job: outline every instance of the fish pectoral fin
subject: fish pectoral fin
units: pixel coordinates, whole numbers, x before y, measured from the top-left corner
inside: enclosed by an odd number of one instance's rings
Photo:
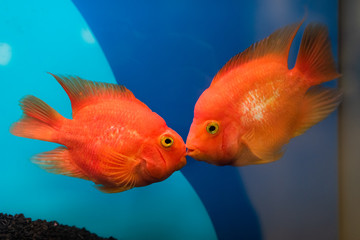
[[[100,168],[103,169],[104,173],[109,181],[116,184],[116,186],[107,187],[109,186],[100,187],[100,190],[105,192],[109,191],[111,192],[113,188],[119,189],[114,192],[118,192],[128,190],[136,186],[138,175],[138,167],[140,163],[140,160],[130,157],[124,155],[116,152],[112,150],[106,152],[107,153],[104,159],[100,163]],[[125,190],[119,190],[123,188]]]
[[[286,143],[286,142],[278,140],[279,141],[261,141],[262,138],[256,138],[255,130],[251,130],[248,134],[245,134],[242,138],[246,145],[247,150],[242,153],[244,158],[248,158],[249,162],[244,165],[269,163],[279,159],[283,156],[284,152],[283,147]]]
[[[258,164],[259,160],[260,161],[262,160],[260,159],[252,153],[246,144],[242,144],[241,149],[235,160],[231,165],[236,166],[244,166],[254,164]]]
[[[100,185],[96,185],[95,188],[102,192],[107,193],[117,193],[129,190],[130,189],[134,187],[131,187],[127,186],[129,187],[115,186],[108,186]]]
[[[311,127],[326,118],[330,113],[334,111],[341,102],[342,98],[342,94],[340,90],[328,88],[320,86],[316,86],[311,88],[310,88],[306,94],[302,103],[298,120],[296,124],[295,131],[293,137],[301,135]]]
[[[66,147],[59,147],[51,151],[44,152],[34,156],[31,161],[36,164],[43,169],[51,173],[64,175],[89,180],[89,178],[85,175],[81,169],[74,164],[71,158],[69,151]]]
[[[282,148],[283,147],[275,147],[259,146],[255,146],[251,148],[251,152],[259,159],[256,161],[248,164],[260,164],[273,162],[280,159],[283,156],[284,152]]]

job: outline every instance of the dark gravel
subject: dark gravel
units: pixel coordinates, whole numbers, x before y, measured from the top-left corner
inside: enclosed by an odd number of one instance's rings
[[[95,234],[91,233],[84,228],[81,229],[74,226],[69,226],[60,224],[55,221],[48,222],[45,220],[38,220],[32,221],[31,218],[25,218],[23,214],[17,214],[14,216],[6,214],[0,213],[0,240],[21,240],[25,239],[40,240],[70,240],[74,239],[79,240],[103,240],[101,239],[117,240],[112,237],[108,238],[104,238],[100,237]]]

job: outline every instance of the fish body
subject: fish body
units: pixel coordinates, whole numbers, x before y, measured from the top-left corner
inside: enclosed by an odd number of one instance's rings
[[[331,54],[331,49],[326,28],[321,25],[311,24],[305,29],[296,63],[293,69],[289,69],[287,64],[289,50],[293,39],[301,24],[302,23],[287,26],[275,32],[267,38],[251,46],[243,52],[233,57],[215,76],[209,88],[202,93],[195,106],[194,117],[186,142],[189,156],[217,165],[230,165],[239,166],[272,162],[282,157],[283,147],[290,139],[301,134],[335,110],[341,101],[341,94],[338,90],[318,86],[323,82],[329,81],[339,76],[335,68],[335,64]]]
[[[14,135],[58,143],[64,145],[54,150],[36,155],[32,160],[49,172],[81,178],[95,182],[100,190],[110,193],[125,191],[134,187],[145,186],[165,179],[186,164],[185,153],[186,155],[185,145],[182,139],[176,132],[169,128],[161,117],[152,111],[126,88],[115,84],[99,83],[71,77],[61,77],[53,75],[66,91],[70,98],[73,110],[73,119],[68,119],[63,117],[43,101],[33,96],[27,96],[21,102],[21,106],[24,112],[23,118],[12,126],[11,131]]]

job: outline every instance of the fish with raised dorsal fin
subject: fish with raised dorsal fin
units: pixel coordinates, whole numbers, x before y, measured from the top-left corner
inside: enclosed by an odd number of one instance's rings
[[[202,93],[195,106],[193,121],[186,142],[187,154],[195,159],[217,165],[227,165],[240,166],[267,163],[280,159],[284,152],[283,147],[290,139],[303,133],[311,127],[325,118],[340,105],[342,93],[338,90],[318,85],[339,77],[331,51],[327,28],[319,24],[311,24],[306,27],[301,42],[296,62],[293,69],[288,69],[288,57],[291,44],[303,21],[296,24],[290,25],[276,31],[268,37],[261,41],[252,45],[243,52],[233,57],[215,76],[209,88]]]
[[[24,114],[22,118],[11,126],[11,133],[17,136],[58,143],[65,146],[58,147],[54,150],[36,155],[33,159],[40,167],[52,173],[61,174],[93,181],[102,192],[113,193],[128,190],[134,187],[140,187],[164,180],[174,172],[182,168],[186,163],[186,149],[182,138],[173,130],[169,128],[161,117],[152,111],[143,103],[134,96],[131,91],[120,85],[88,81],[77,77],[63,77],[52,74],[65,90],[71,100],[73,120],[65,118],[44,102],[33,96],[27,96],[21,100],[20,104]]]

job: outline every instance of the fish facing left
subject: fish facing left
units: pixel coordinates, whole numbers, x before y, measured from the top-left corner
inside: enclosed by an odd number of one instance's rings
[[[299,23],[286,26],[276,31],[268,37],[252,45],[244,51],[231,58],[215,76],[210,85],[200,96],[195,106],[193,122],[190,128],[186,143],[188,150],[188,155],[198,160],[221,166],[225,165],[242,166],[274,162],[282,157],[285,145],[293,138],[302,134],[310,128],[324,119],[337,108],[343,98],[340,90],[321,86],[320,84],[339,77],[334,59],[331,52],[331,46],[326,26],[315,23],[309,24],[304,31],[295,65],[291,70],[288,66],[288,54],[294,38],[304,20]]]
[[[57,143],[64,145],[48,152],[41,153],[33,157],[33,162],[49,172],[93,181],[98,189],[107,193],[121,192],[136,187],[145,186],[166,179],[174,172],[182,168],[186,163],[186,149],[184,141],[175,131],[169,128],[164,120],[133,95],[131,91],[120,85],[88,81],[77,77],[67,77],[51,74],[57,80],[67,93],[71,101],[73,119],[68,119],[62,116],[43,101],[33,96],[26,96],[19,102],[24,114],[22,118],[17,122],[13,124],[10,130],[13,135]]]

